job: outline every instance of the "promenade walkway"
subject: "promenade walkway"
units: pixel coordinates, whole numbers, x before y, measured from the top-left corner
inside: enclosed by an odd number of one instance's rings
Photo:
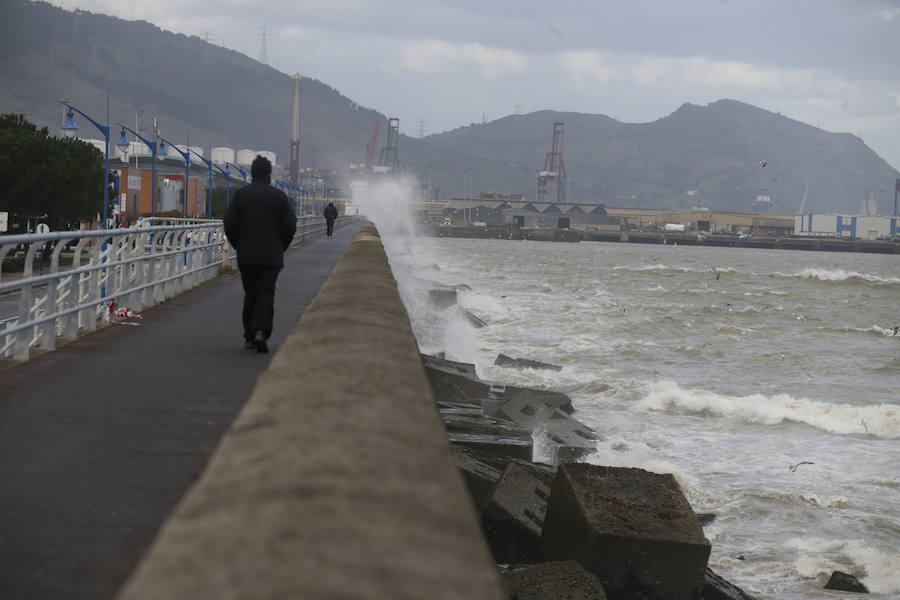
[[[269,355],[243,349],[240,322],[241,287],[239,276],[221,277],[144,312],[139,327],[111,326],[0,374],[0,599],[111,599],[149,545],[174,505],[199,475],[220,438],[248,398],[257,379],[344,252],[360,226],[359,222],[337,230],[334,237],[308,241],[288,251],[276,294],[276,322]]]

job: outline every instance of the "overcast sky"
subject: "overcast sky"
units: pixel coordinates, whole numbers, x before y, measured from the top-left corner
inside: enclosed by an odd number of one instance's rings
[[[855,133],[894,167],[900,169],[900,0],[270,0],[262,4],[251,0],[50,0],[53,4],[150,22],[164,29],[198,36],[258,59],[261,55],[262,26],[266,27],[268,64],[288,74],[295,72],[319,79],[359,103],[400,119],[401,131],[411,136],[441,132],[474,122],[545,109],[603,114],[628,122],[650,122],[668,114],[685,102],[704,104],[723,98],[740,100],[828,130]]]

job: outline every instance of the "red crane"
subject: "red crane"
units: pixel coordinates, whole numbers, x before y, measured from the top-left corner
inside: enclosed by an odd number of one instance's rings
[[[366,171],[371,172],[373,168],[375,155],[381,122],[380,121],[376,121],[374,129],[370,143],[367,148],[366,161]]]

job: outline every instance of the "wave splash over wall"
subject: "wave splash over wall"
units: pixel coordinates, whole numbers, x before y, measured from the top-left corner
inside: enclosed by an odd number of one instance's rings
[[[464,312],[457,306],[440,309],[430,299],[430,291],[443,285],[437,282],[441,277],[435,254],[428,238],[419,235],[412,208],[412,204],[419,190],[418,182],[413,177],[397,176],[354,185],[354,200],[363,215],[374,223],[380,234],[402,298],[409,314],[414,334],[423,353],[444,352],[449,359],[478,364],[480,355],[477,333]]]

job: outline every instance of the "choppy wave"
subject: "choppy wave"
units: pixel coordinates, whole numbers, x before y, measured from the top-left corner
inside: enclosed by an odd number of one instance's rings
[[[881,327],[877,325],[873,325],[865,328],[852,327],[848,326],[849,327],[832,328],[826,327],[818,328],[821,330],[857,333],[865,333],[885,337],[897,337],[893,329]]]
[[[900,284],[900,279],[896,278],[884,277],[869,273],[861,273],[854,271],[846,271],[842,269],[836,269],[832,270],[820,268],[806,268],[795,274],[773,273],[771,277],[812,279],[829,282],[850,282],[873,283],[879,285],[889,285]]]
[[[887,548],[874,546],[864,540],[838,540],[808,537],[791,539],[787,545],[798,553],[795,565],[799,574],[805,577],[826,579],[835,569],[835,565],[843,563],[850,566],[843,568],[859,576],[860,581],[873,593],[894,596],[900,594],[900,571],[897,567],[900,563],[900,552],[895,548]]]
[[[654,263],[638,266],[623,266],[621,265],[613,267],[613,271],[623,271],[621,270],[636,272],[661,271],[668,271],[680,273],[702,273],[713,272],[713,268],[705,269],[700,269],[689,267],[674,267],[668,266],[662,263]],[[715,269],[719,272],[724,272],[733,271],[733,269]]]
[[[776,425],[785,422],[803,423],[828,432],[845,435],[869,435],[885,439],[900,439],[900,406],[887,404],[863,405],[836,404],[816,401],[805,398],[795,398],[787,394],[768,396],[758,394],[742,397],[734,397],[701,390],[684,390],[673,382],[657,382],[648,385],[650,391],[634,405],[640,410],[676,410],[691,413],[701,413],[742,422]]]
[[[749,495],[755,499],[767,502],[774,502],[779,504],[798,505],[814,505],[825,508],[847,508],[852,504],[848,497],[841,495],[822,495],[813,493],[805,492],[766,490],[767,491],[751,492]]]

